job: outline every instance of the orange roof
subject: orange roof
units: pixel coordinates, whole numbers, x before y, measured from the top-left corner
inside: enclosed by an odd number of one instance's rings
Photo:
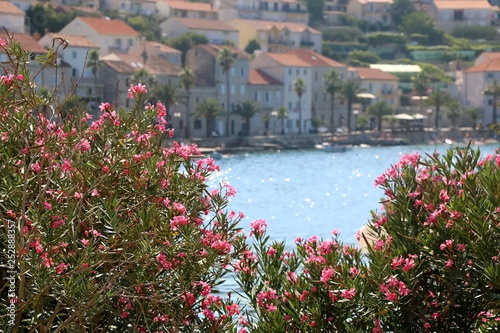
[[[282,82],[279,81],[270,76],[258,69],[250,69],[249,72],[249,83],[253,85],[282,85]]]
[[[47,52],[35,39],[28,34],[20,33],[12,33],[14,34],[10,34],[16,42],[20,43],[20,44],[23,48],[24,49],[34,54],[43,54]],[[0,39],[4,40],[8,40],[9,39],[5,31],[6,30],[0,30]]]
[[[476,66],[474,66],[464,71],[464,73],[472,73],[491,72],[495,72],[500,71],[500,58],[495,58],[483,62],[480,64]]]
[[[242,23],[252,26],[255,30],[269,30],[275,27],[279,30],[287,29],[293,32],[302,32],[306,30],[313,34],[322,34],[317,30],[312,28],[307,25],[302,23],[292,22],[282,22],[262,20],[237,19]]]
[[[372,3],[383,3],[392,4],[393,2],[393,0],[359,0],[359,2],[363,4]]]
[[[129,53],[133,54],[142,55],[144,48],[148,54],[149,55],[156,55],[169,53],[172,54],[181,54],[182,52],[176,49],[161,43],[154,41],[143,41],[138,45],[130,50]]]
[[[80,35],[73,35],[57,33],[49,33],[47,34],[51,39],[56,38],[61,38],[69,42],[69,46],[75,47],[92,48],[98,48],[100,47],[87,37]]]
[[[265,55],[278,62],[283,66],[292,67],[311,67],[311,65],[305,61],[293,54],[268,53],[265,53]]]
[[[364,80],[389,80],[393,81],[396,80],[400,80],[396,76],[378,69],[369,68],[363,67],[355,67],[351,69],[355,70],[358,74],[359,78],[363,79]]]
[[[140,56],[132,54],[116,53],[111,53],[101,58],[102,61],[117,72],[128,74],[133,74],[143,68],[151,75],[178,75],[180,72],[180,67],[171,63],[168,60],[159,58],[153,62],[149,61],[144,64],[144,59]]]
[[[173,9],[180,10],[200,11],[207,12],[218,12],[212,8],[211,4],[207,3],[192,2],[186,1],[170,0],[166,0],[168,1],[164,1],[167,5]]]
[[[186,27],[190,29],[212,30],[227,31],[231,31],[238,32],[238,30],[232,26],[222,21],[217,20],[203,19],[185,18],[177,17],[173,17],[168,20],[175,20]]]
[[[217,57],[220,50],[221,49],[225,47],[232,51],[234,53],[235,53],[238,59],[249,59],[250,57],[247,53],[238,49],[237,47],[229,45],[208,44],[201,44],[201,45],[196,46],[204,49],[215,57]]]
[[[126,23],[122,20],[105,18],[81,17],[76,17],[85,23],[90,26],[100,34],[117,35],[122,35],[139,36],[140,34]]]
[[[341,63],[327,57],[321,55],[311,50],[307,49],[292,49],[284,54],[292,54],[311,65],[312,66],[320,66],[341,67],[348,67]]]
[[[0,1],[0,13],[5,14],[16,15],[25,16],[25,12],[20,9],[13,4],[7,1]]]
[[[473,0],[475,1],[467,0],[434,0],[434,5],[439,9],[494,9],[487,0]]]

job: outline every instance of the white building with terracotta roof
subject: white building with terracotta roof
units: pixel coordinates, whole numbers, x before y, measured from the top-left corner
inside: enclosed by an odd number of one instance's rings
[[[232,26],[224,22],[216,20],[202,19],[175,17],[171,17],[159,25],[165,35],[169,38],[174,38],[188,32],[192,32],[204,35],[208,38],[210,44],[221,44],[227,41],[234,43],[234,45],[239,45],[238,30]]]
[[[500,82],[500,57],[493,57],[484,61],[479,64],[464,71],[462,89],[462,103],[467,107],[477,107],[483,111],[483,124],[492,124],[493,106],[493,97],[483,94],[484,90],[495,81]],[[496,122],[500,122],[499,118]]]
[[[121,13],[136,15],[142,15],[149,16],[158,13],[156,6],[158,0],[101,0],[102,8],[110,10],[115,10]]]
[[[5,0],[0,1],[0,29],[3,31],[6,27],[10,32],[23,33],[25,32],[25,13],[20,9],[13,4]]]
[[[321,53],[322,39],[322,34],[317,30],[310,27],[303,23],[283,22],[279,22],[264,20],[258,20],[236,19],[229,23],[238,30],[239,36],[239,48],[244,49],[251,39],[255,39],[260,44],[262,52],[283,53],[293,49],[307,48],[317,53]]]
[[[178,50],[164,44],[157,42],[153,41],[141,40],[141,44],[137,46],[129,51],[130,54],[134,54],[142,57],[145,63],[149,62],[154,61],[159,58],[165,59],[169,61],[175,65],[181,65],[181,58],[182,52]]]
[[[218,11],[213,7],[211,3],[192,2],[188,1],[178,0],[158,0],[156,6],[159,15],[167,18],[176,17],[217,20],[218,18]]]
[[[499,10],[498,6],[493,6],[486,0],[433,0],[430,5],[429,9],[429,13],[435,20],[438,28],[442,29],[449,33],[457,26],[486,26],[490,25],[494,15]]]
[[[347,5],[346,9],[348,13],[353,15],[358,18],[362,19],[367,20],[374,23],[379,23],[386,26],[392,24],[392,20],[389,8],[392,4],[394,0],[350,0]]]
[[[59,33],[71,35],[83,35],[87,37],[99,46],[100,55],[103,56],[113,52],[127,52],[132,48],[136,47],[140,42],[140,34],[126,23],[122,20],[105,18],[83,17],[76,17],[61,30]]]
[[[392,74],[383,71],[379,69],[362,67],[353,67],[348,70],[356,73],[355,76],[361,79],[361,88],[365,90],[365,92],[375,95],[374,102],[384,99],[389,107],[396,109],[400,106],[400,97],[401,93],[398,87],[399,82],[399,78]]]
[[[228,22],[238,18],[257,20],[266,20],[286,22],[294,22],[307,24],[309,19],[306,5],[297,0],[254,0],[250,1],[246,0],[213,0],[214,7],[219,11],[219,19]]]

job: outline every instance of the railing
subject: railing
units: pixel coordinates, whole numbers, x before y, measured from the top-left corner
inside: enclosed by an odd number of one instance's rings
[[[288,40],[281,40],[273,39],[269,38],[268,41],[269,44],[273,44],[290,45],[294,45],[295,43],[294,41]]]
[[[300,46],[309,47],[310,47],[314,46],[314,42],[312,41],[304,41],[306,40],[300,42]]]

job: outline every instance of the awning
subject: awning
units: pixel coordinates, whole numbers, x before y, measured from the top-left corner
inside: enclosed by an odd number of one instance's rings
[[[360,98],[375,99],[376,97],[376,96],[370,93],[360,93],[356,95],[359,99]]]

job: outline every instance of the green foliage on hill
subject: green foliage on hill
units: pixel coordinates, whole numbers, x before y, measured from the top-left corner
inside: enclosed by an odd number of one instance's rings
[[[451,34],[455,37],[463,38],[471,40],[476,40],[480,39],[485,40],[495,40],[498,36],[498,32],[496,27],[492,26],[458,26],[453,29]]]

